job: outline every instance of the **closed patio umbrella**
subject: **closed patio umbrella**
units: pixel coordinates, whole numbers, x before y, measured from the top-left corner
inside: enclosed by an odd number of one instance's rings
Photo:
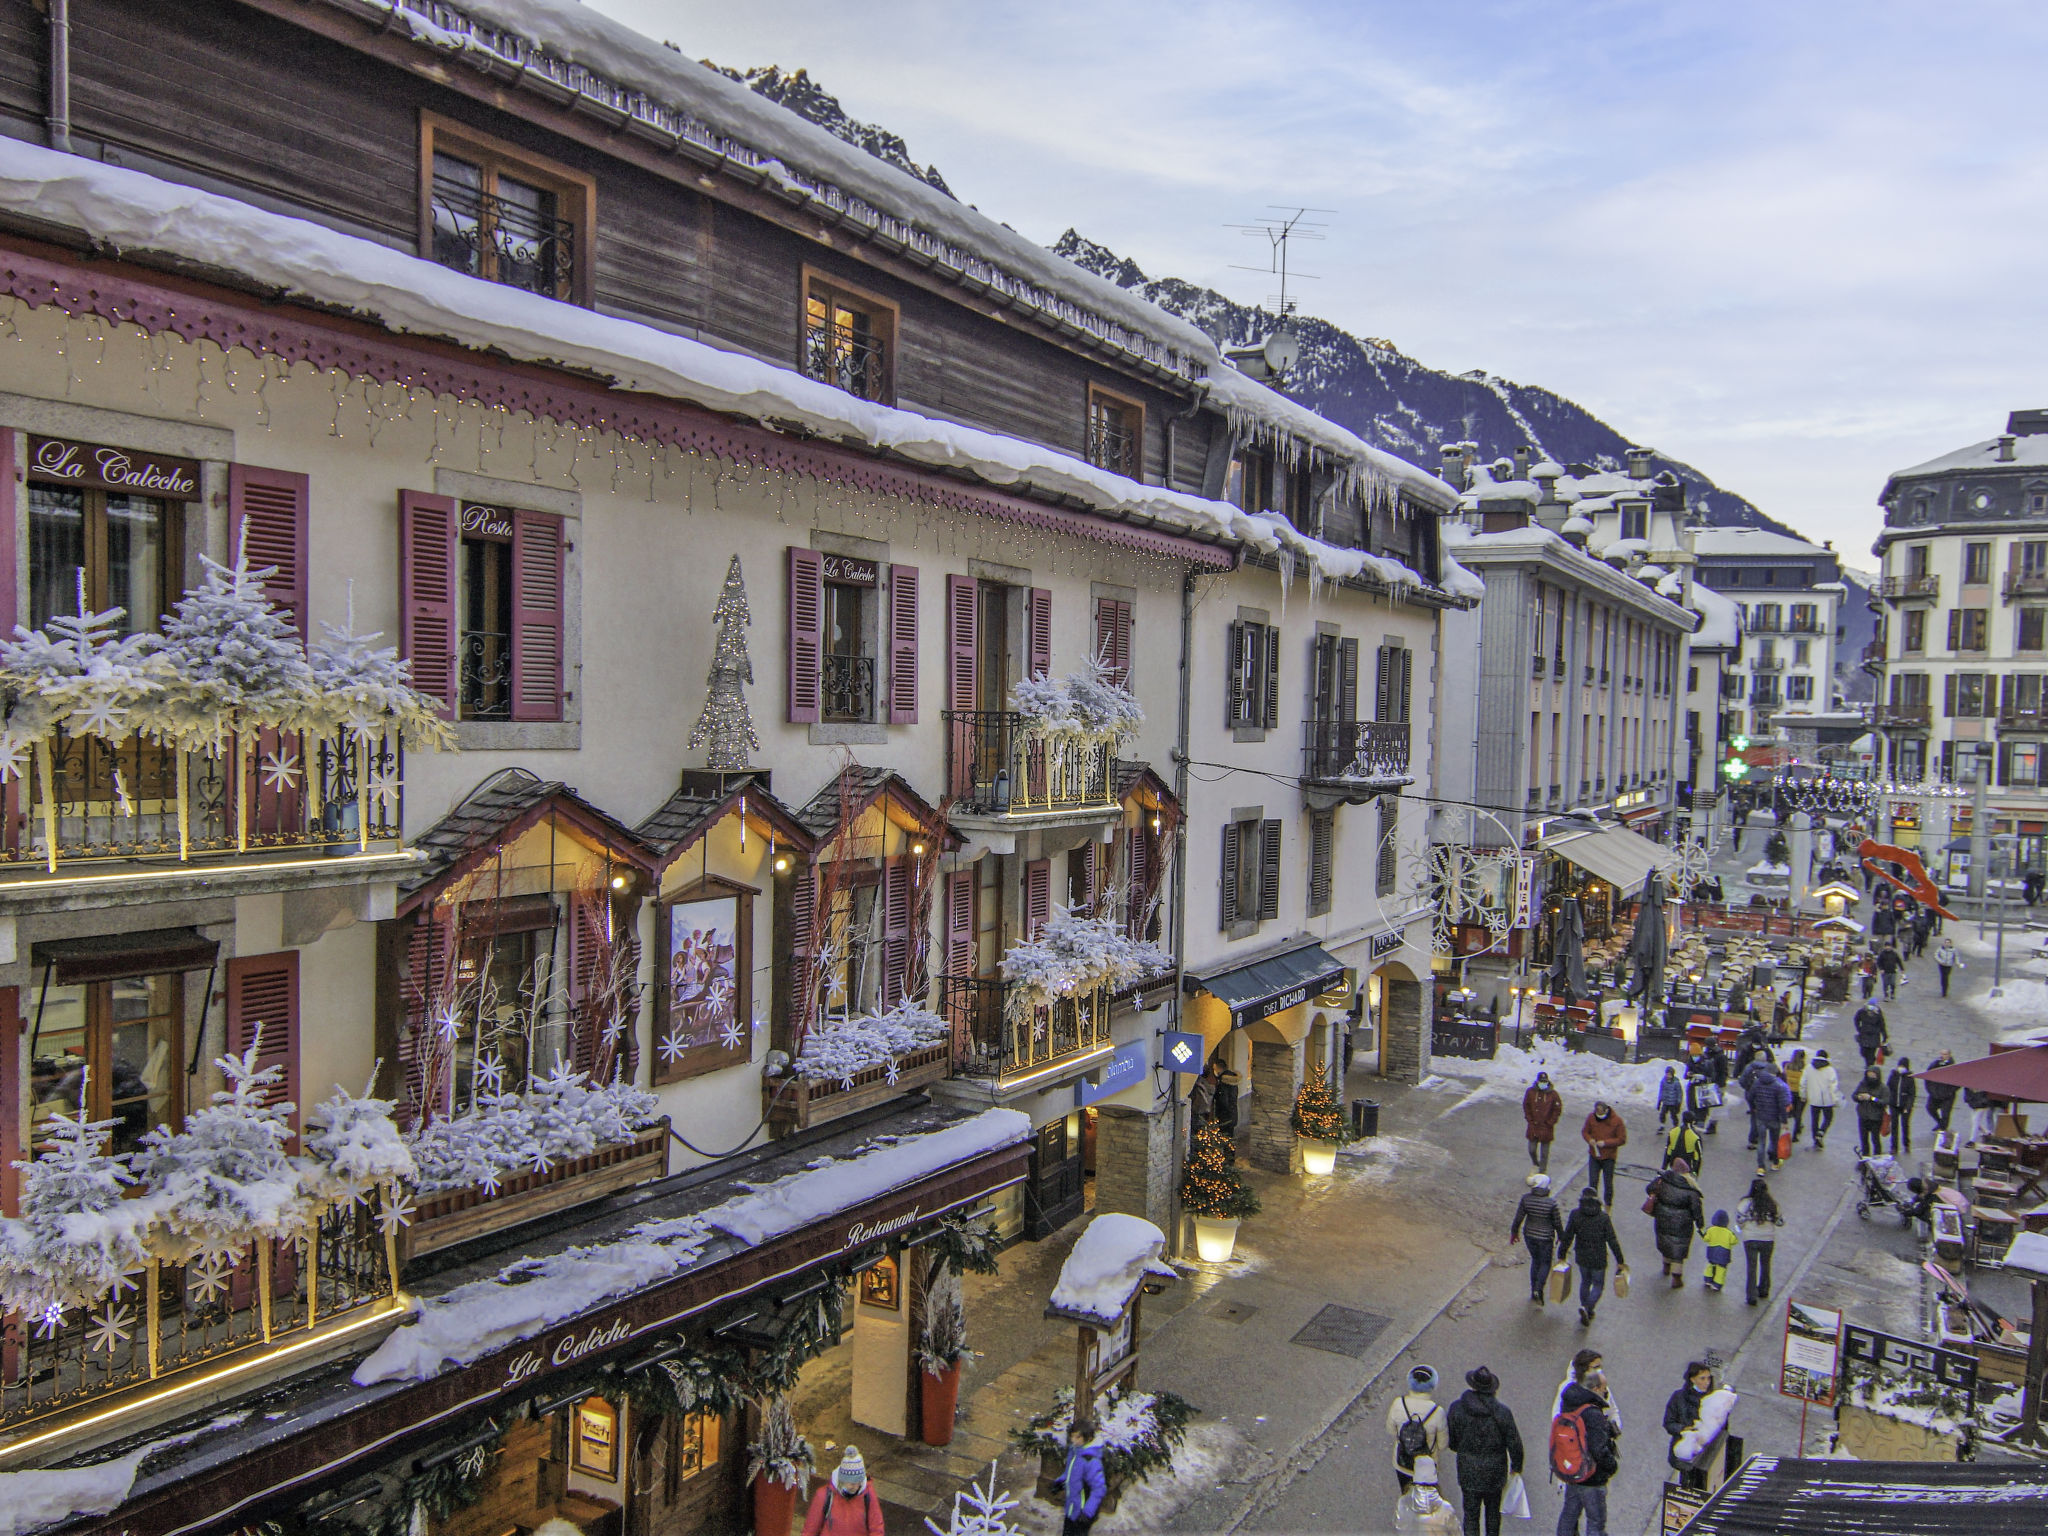
[[[1661,998],[1667,955],[1667,943],[1663,883],[1659,873],[1653,869],[1645,879],[1634,929],[1626,955],[1632,969],[1629,984],[1624,990],[1628,997],[1642,999],[1645,1007],[1653,1007]]]
[[[1583,915],[1577,897],[1564,898],[1560,911],[1554,960],[1545,978],[1551,989],[1565,991],[1575,999],[1587,995],[1583,953],[1584,929]]]

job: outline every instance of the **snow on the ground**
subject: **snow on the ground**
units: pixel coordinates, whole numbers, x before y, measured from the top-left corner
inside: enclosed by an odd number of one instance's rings
[[[1244,1447],[1243,1437],[1232,1427],[1216,1422],[1191,1425],[1181,1446],[1175,1450],[1173,1466],[1123,1490],[1116,1511],[1097,1520],[1094,1529],[1098,1536],[1129,1536],[1168,1529],[1176,1513],[1197,1496],[1220,1487]],[[1050,1536],[1062,1528],[1062,1512],[1058,1506],[1027,1496],[1013,1516],[1014,1523],[1029,1536]]]
[[[991,1109],[931,1133],[877,1138],[843,1159],[827,1159],[693,1216],[642,1223],[616,1242],[576,1247],[543,1259],[523,1260],[490,1277],[423,1301],[412,1320],[396,1330],[356,1368],[353,1378],[360,1386],[402,1379],[427,1380],[448,1364],[463,1365],[611,1300],[667,1281],[693,1264],[715,1234],[723,1231],[751,1247],[1031,1135],[1030,1117],[1010,1109]]]
[[[1095,1216],[1064,1260],[1049,1306],[1071,1316],[1097,1319],[1112,1326],[1118,1323],[1148,1275],[1174,1279],[1175,1271],[1161,1260],[1166,1237],[1157,1226],[1141,1218],[1127,1214],[1107,1213]]]
[[[1656,1087],[1670,1061],[1663,1060],[1634,1064],[1617,1063],[1591,1053],[1572,1051],[1553,1041],[1539,1039],[1529,1050],[1502,1044],[1491,1061],[1438,1057],[1433,1060],[1442,1071],[1463,1079],[1478,1078],[1481,1085],[1452,1106],[1450,1112],[1491,1100],[1520,1100],[1541,1071],[1547,1071],[1565,1106],[1559,1134],[1569,1131],[1572,1118],[1590,1112],[1595,1101],[1603,1100],[1625,1114],[1631,1108],[1654,1109]]]

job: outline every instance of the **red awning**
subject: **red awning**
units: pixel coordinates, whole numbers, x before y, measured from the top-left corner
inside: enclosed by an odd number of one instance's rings
[[[1917,1075],[1925,1080],[1983,1092],[2000,1099],[2048,1104],[2048,1045],[2036,1045],[1995,1053],[1987,1057],[1928,1070]]]

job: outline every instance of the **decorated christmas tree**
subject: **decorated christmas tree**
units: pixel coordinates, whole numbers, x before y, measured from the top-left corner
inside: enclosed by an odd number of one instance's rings
[[[1316,1064],[1309,1068],[1295,1103],[1292,1119],[1293,1128],[1297,1135],[1310,1140],[1341,1143],[1350,1139],[1348,1124],[1334,1095],[1328,1085],[1323,1066]]]
[[[1244,1218],[1258,1213],[1261,1203],[1235,1167],[1235,1150],[1219,1125],[1212,1120],[1204,1122],[1195,1133],[1192,1151],[1184,1170],[1181,1194],[1183,1206],[1190,1215],[1215,1218]]]
[[[736,553],[731,559],[723,590],[711,616],[719,628],[708,679],[707,701],[687,745],[707,745],[707,767],[713,770],[746,770],[751,752],[761,748],[742,688],[755,680],[744,631],[751,622],[740,559]]]
[[[135,1180],[120,1160],[105,1154],[115,1121],[89,1122],[83,1111],[84,1077],[81,1073],[79,1115],[50,1114],[39,1129],[47,1148],[40,1158],[17,1165],[22,1169],[21,1218],[0,1222],[0,1310],[47,1318],[70,1308],[89,1304],[121,1287],[126,1276],[147,1262],[140,1235],[144,1208],[124,1193]]]

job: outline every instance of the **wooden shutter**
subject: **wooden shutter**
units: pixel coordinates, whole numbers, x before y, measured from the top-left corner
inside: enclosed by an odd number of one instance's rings
[[[410,662],[414,687],[442,701],[441,718],[456,719],[459,684],[457,625],[458,515],[454,498],[415,492],[400,492],[401,651]]]
[[[225,972],[226,992],[225,1015],[227,1052],[238,1057],[256,1045],[258,1068],[279,1068],[282,1079],[263,1094],[266,1105],[291,1104],[290,1122],[295,1139],[302,1123],[299,1107],[299,954],[295,949],[270,954],[229,959]]]
[[[1094,655],[1105,664],[1112,679],[1120,685],[1127,685],[1131,661],[1131,605],[1123,600],[1107,598],[1097,598],[1095,606]]]
[[[1219,926],[1227,930],[1237,922],[1237,893],[1239,884],[1241,841],[1239,824],[1233,822],[1224,824],[1221,849],[1219,888]]]
[[[1391,719],[1391,677],[1393,648],[1383,644],[1376,648],[1376,664],[1374,720],[1384,722]]]
[[[18,1217],[20,1172],[15,1164],[26,1157],[21,1138],[25,1065],[23,1046],[23,1022],[19,1013],[19,988],[0,986],[0,1216]],[[5,456],[12,438],[12,430],[0,427],[0,458]],[[0,485],[12,492],[11,475],[0,475]]]
[[[1226,722],[1228,727],[1233,728],[1248,724],[1250,715],[1246,691],[1248,673],[1246,651],[1250,626],[1234,620],[1228,627],[1226,678]]]
[[[608,895],[577,891],[569,899],[569,931],[568,992],[570,1005],[569,1060],[573,1070],[596,1074],[603,1054],[604,1034],[613,1022],[611,1007],[602,995],[607,969],[606,952],[612,939]]]
[[[1085,913],[1093,912],[1098,886],[1098,850],[1100,845],[1091,841],[1083,844],[1071,851],[1069,873],[1069,907]]]
[[[1413,651],[1404,646],[1398,649],[1398,712],[1395,718],[1402,723],[1408,723],[1411,718],[1411,696]]]
[[[968,977],[974,973],[974,914],[976,887],[976,871],[969,869],[949,874],[945,878],[945,940],[946,944],[945,975],[957,977]]]
[[[1943,712],[1945,716],[1953,718],[1956,714],[1957,698],[1957,674],[1950,673],[1943,678],[1944,690]]]
[[[309,515],[309,477],[302,474],[236,463],[229,466],[230,551],[243,556],[252,570],[275,566],[275,574],[263,580],[264,593],[304,641],[308,634],[307,556]]]
[[[816,723],[821,717],[821,701],[824,611],[822,555],[815,551],[791,546],[787,552],[787,720],[791,723]]]
[[[1348,723],[1357,719],[1358,671],[1359,650],[1357,638],[1344,638],[1338,645],[1337,718]]]
[[[1274,919],[1278,917],[1280,871],[1281,821],[1277,819],[1267,819],[1261,824],[1260,847],[1260,909],[1258,915],[1261,921]]]
[[[432,1013],[434,1003],[448,989],[452,942],[451,923],[437,920],[430,911],[420,916],[408,936],[397,1050],[400,1081],[399,1119],[408,1128],[449,1110],[452,1085],[437,1071]]]
[[[1327,914],[1331,903],[1331,867],[1334,821],[1333,815],[1325,811],[1310,818],[1310,851],[1308,881],[1308,911],[1311,916]]]
[[[1033,588],[1028,591],[1027,621],[1028,675],[1035,678],[1048,675],[1051,667],[1052,645],[1052,623],[1051,594],[1049,590]]]
[[[17,620],[18,576],[21,566],[18,544],[18,502],[15,446],[17,434],[13,428],[0,426],[0,636],[11,637]],[[0,1182],[15,1179],[11,1155]]]
[[[1962,611],[1958,609],[1947,610],[1947,647],[1953,652],[1959,645]]]
[[[553,721],[562,719],[564,676],[564,543],[562,519],[550,514],[513,510],[512,715],[514,721]]]
[[[889,621],[889,684],[887,720],[891,724],[917,724],[918,714],[918,573],[916,567],[894,564],[890,568]]]
[[[948,708],[958,712],[972,712],[978,707],[976,666],[979,647],[979,595],[977,582],[971,577],[948,575],[947,583]]]
[[[1049,859],[1041,858],[1027,862],[1023,868],[1025,939],[1035,938],[1042,932],[1050,917],[1051,872]]]
[[[1264,697],[1261,724],[1267,730],[1278,728],[1279,715],[1280,629],[1275,626],[1266,626],[1264,654]]]
[[[881,1002],[885,1009],[904,998],[910,968],[912,913],[911,895],[913,868],[910,856],[899,855],[885,860],[882,873],[883,961],[881,984]]]
[[[812,961],[817,893],[817,870],[814,864],[800,863],[792,875],[790,903],[790,932],[787,937],[791,955],[790,1026],[793,1052],[811,1021],[817,990]]]

